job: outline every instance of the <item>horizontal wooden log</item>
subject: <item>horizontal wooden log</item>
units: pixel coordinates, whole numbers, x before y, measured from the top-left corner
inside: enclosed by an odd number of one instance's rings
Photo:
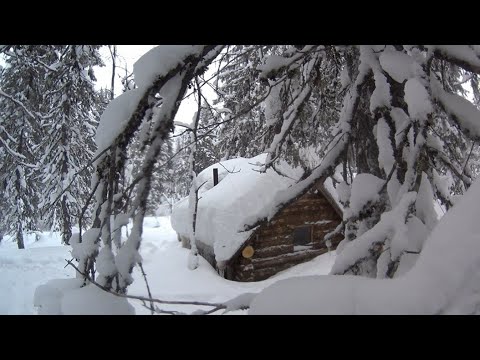
[[[274,227],[275,226],[269,226],[262,229],[258,231],[258,234],[259,238],[266,238],[273,237],[281,235],[285,235],[285,234],[287,230],[288,229],[286,225],[282,226],[278,226]],[[254,241],[256,240],[256,233],[253,237]]]
[[[237,266],[237,269],[244,272],[251,271],[255,270],[254,269],[253,263],[252,265],[251,263],[246,265],[241,265]]]
[[[288,253],[293,252],[293,243],[288,244],[280,245],[279,245],[262,248],[256,250],[254,255],[254,259],[266,258],[279,255]]]
[[[317,252],[309,251],[308,254],[301,258],[299,257],[291,259],[291,261],[278,264],[274,266],[259,268],[255,265],[254,275],[255,281],[259,281],[264,280],[276,274],[281,271],[285,270],[299,264],[313,259],[318,256],[327,252],[327,250],[322,250]]]
[[[251,275],[247,277],[239,275],[240,276],[237,276],[234,280],[238,282],[254,282],[255,280],[253,275]]]
[[[254,274],[254,272],[252,271],[248,271],[244,272],[236,272],[234,279],[236,281],[244,282],[248,282],[255,281]]]
[[[325,235],[332,232],[342,220],[338,207],[330,203],[331,199],[325,198],[324,190],[320,185],[319,189],[313,188],[296,200],[277,213],[271,221],[262,224],[239,250],[229,264],[233,278],[239,281],[250,281],[263,279],[292,266],[309,260],[328,251],[324,239]],[[293,241],[293,233],[295,228],[309,224],[312,228],[311,248],[294,252]],[[245,259],[242,255],[242,250],[248,245],[252,246],[254,250],[253,258]],[[334,249],[343,237],[340,235],[331,240]]]
[[[240,265],[244,265],[243,266],[250,264],[251,264],[251,259],[243,258],[245,257],[240,256],[239,258],[238,256],[238,261],[236,262]]]
[[[290,263],[299,263],[310,259],[318,255],[325,253],[327,249],[314,249],[310,250],[307,250],[290,253],[268,258],[253,258],[252,261],[255,270],[270,267],[275,267],[283,264]]]
[[[277,224],[278,225],[290,224],[293,219],[299,218],[309,222],[314,222],[320,220],[332,220],[330,221],[341,220],[332,213],[333,212],[315,209],[303,209],[296,212],[287,212],[284,214],[280,215],[277,221],[282,221]]]
[[[295,265],[293,264],[285,264],[275,267],[270,267],[256,270],[253,275],[254,277],[254,281],[260,281],[265,280],[276,274],[281,271],[285,270]]]
[[[283,245],[287,245],[292,243],[291,234],[290,232],[284,235],[260,238],[259,240],[254,242],[254,249],[259,249],[268,247],[273,246]]]
[[[328,220],[333,221],[338,220],[329,213],[322,210],[310,209],[305,210],[291,211],[281,215],[282,216],[278,217],[284,221],[278,225],[285,225],[292,224],[292,220],[294,221],[298,219],[305,222],[314,222],[320,219]]]

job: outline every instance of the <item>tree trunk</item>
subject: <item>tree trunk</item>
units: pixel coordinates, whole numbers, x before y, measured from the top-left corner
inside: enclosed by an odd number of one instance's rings
[[[61,203],[62,209],[63,223],[62,228],[63,226],[62,233],[62,241],[65,245],[69,245],[69,241],[71,237],[72,233],[72,227],[70,221],[70,217],[68,212],[68,208],[66,202],[66,196],[64,196],[62,200],[62,205]]]
[[[70,215],[69,210],[67,204],[67,197],[65,194],[62,199],[61,207],[62,225],[62,241],[65,245],[69,245],[69,241],[72,234],[72,227],[70,219]],[[68,171],[68,156],[66,150],[63,151],[62,174],[62,186],[64,186],[64,182],[67,177]],[[62,145],[66,148],[68,144],[68,139],[67,130],[65,124],[62,127]],[[67,107],[66,111],[66,116],[69,116],[69,110]]]
[[[18,249],[23,249],[25,248],[24,243],[23,234],[23,230],[21,222],[19,222],[18,227],[17,234],[16,239],[17,237],[17,241]]]

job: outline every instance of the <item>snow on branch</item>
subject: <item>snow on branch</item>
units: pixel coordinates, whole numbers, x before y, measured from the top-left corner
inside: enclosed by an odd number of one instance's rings
[[[462,68],[468,71],[475,73],[480,74],[480,57],[474,49],[467,45],[427,45],[428,49],[433,52],[434,57],[439,58],[437,59],[445,60]]]
[[[189,83],[197,73],[195,71],[197,64],[219,46],[184,46],[161,48],[156,48],[145,55],[136,63],[135,76],[140,80],[139,88],[127,92],[113,101],[102,116],[97,133],[97,142],[100,146],[98,152],[109,148],[111,149],[96,161],[96,177],[99,183],[95,195],[95,215],[94,226],[100,229],[104,247],[109,249],[99,260],[94,252],[90,257],[78,259],[81,264],[87,264],[92,269],[96,260],[101,262],[95,268],[103,270],[102,281],[107,288],[115,288],[117,292],[125,293],[128,286],[133,280],[131,273],[135,265],[142,261],[138,251],[141,241],[143,222],[147,206],[148,195],[151,187],[152,173],[161,147],[173,125],[173,120]],[[152,116],[148,120],[154,123],[150,135],[150,145],[143,159],[135,198],[129,217],[134,218],[132,231],[117,253],[113,255],[111,241],[110,217],[118,211],[121,204],[122,196],[116,196],[121,174],[126,162],[125,150],[146,116]],[[159,92],[163,98],[163,104],[158,108],[156,96]]]
[[[11,149],[6,140],[4,140],[0,135],[0,142],[4,145],[6,150],[15,158],[26,160],[26,157],[22,154],[19,153],[12,149]],[[4,127],[0,125],[0,131],[3,131],[11,141],[15,142],[14,140]]]
[[[264,170],[271,166],[274,161],[278,158],[280,150],[284,142],[294,123],[297,118],[302,105],[307,101],[311,93],[311,88],[308,84],[301,92],[295,101],[287,111],[284,116],[285,116],[280,133],[276,134],[271,144],[269,149],[267,150],[268,154],[265,165]]]
[[[367,74],[372,73],[368,65],[361,63],[359,67],[360,70],[354,83],[345,96],[341,113],[334,139],[338,137],[335,142],[331,142],[321,163],[313,170],[309,176],[283,191],[279,192],[274,201],[270,212],[253,223],[245,225],[244,231],[248,231],[253,229],[266,220],[271,218],[285,205],[295,200],[304,194],[309,189],[311,185],[317,182],[323,183],[334,171],[341,159],[348,146],[350,139],[351,124],[354,119],[360,99],[359,95],[368,78]]]
[[[2,90],[0,88],[0,96],[2,96],[12,101],[16,104],[20,106],[31,119],[35,120],[38,118],[29,110],[28,110],[26,106],[20,101],[9,95]]]
[[[175,51],[169,52],[170,48],[163,48],[162,46],[153,49],[136,62],[134,66],[135,75],[138,88],[133,90],[128,91],[110,103],[102,117],[97,132],[97,143],[100,152],[104,147],[111,146],[115,143],[120,144],[125,141],[129,141],[134,132],[137,130],[141,123],[149,106],[150,101],[155,98],[155,94],[166,85],[169,81],[180,73],[185,70],[185,64],[198,56],[204,56],[204,54],[209,54],[217,47],[211,46],[200,47],[190,46],[182,46]],[[168,61],[162,61],[165,55],[168,57]]]
[[[409,207],[415,203],[417,192],[409,192],[404,195],[395,208],[388,212],[383,213],[380,220],[375,226],[353,241],[346,244],[342,251],[338,256],[332,269],[330,274],[342,274],[358,262],[368,257],[373,246],[384,242],[389,237],[392,242],[392,257],[396,258],[406,249],[407,241],[405,237],[406,227],[406,219],[409,214]]]
[[[152,117],[154,124],[151,136],[151,144],[144,157],[140,172],[144,174],[143,178],[139,181],[137,193],[131,211],[132,216],[136,211],[134,218],[134,224],[130,235],[116,256],[115,261],[119,275],[119,291],[124,292],[129,284],[133,281],[131,275],[134,265],[138,262],[141,257],[138,251],[141,241],[143,220],[146,211],[148,195],[150,191],[152,175],[156,161],[162,145],[168,134],[185,92],[190,81],[197,75],[197,66],[206,54],[210,53],[214,47],[206,46],[201,53],[191,58],[178,73],[163,84],[159,90],[164,93],[164,101],[160,109],[154,108],[154,113]]]
[[[430,77],[432,94],[439,104],[464,131],[468,135],[474,140],[480,140],[480,111],[468,100],[456,94],[446,92],[439,81],[433,76]]]
[[[291,67],[296,61],[303,58],[308,53],[315,49],[320,48],[320,50],[323,50],[323,46],[319,47],[311,45],[307,45],[302,48],[301,52],[299,49],[292,57],[288,57],[273,55],[269,56],[266,60],[264,64],[257,66],[257,70],[260,71],[260,78],[274,78],[276,75],[278,73],[284,69]]]

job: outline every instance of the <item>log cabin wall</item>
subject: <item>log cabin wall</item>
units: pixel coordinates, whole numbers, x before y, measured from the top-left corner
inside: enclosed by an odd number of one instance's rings
[[[266,279],[281,271],[309,260],[328,251],[327,247],[323,241],[326,234],[334,230],[342,220],[338,212],[327,200],[321,192],[314,188],[287,206],[276,214],[271,221],[260,226],[230,261],[225,274],[227,279],[239,281],[258,281]],[[247,258],[242,255],[242,250],[248,246],[253,247],[253,256]],[[332,247],[336,248],[343,236],[337,236],[332,239]],[[308,240],[299,245],[297,240],[305,240],[308,233]]]

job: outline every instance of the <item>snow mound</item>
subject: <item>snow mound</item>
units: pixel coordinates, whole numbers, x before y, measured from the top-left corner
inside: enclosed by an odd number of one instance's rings
[[[65,293],[80,288],[83,282],[82,279],[56,279],[48,282],[47,283],[36,288],[34,295],[34,306],[38,308],[38,315],[62,315],[61,306],[61,300]]]
[[[64,295],[61,301],[61,310],[64,315],[135,315],[135,311],[132,305],[128,302],[126,298],[119,297],[104,291],[92,284],[81,288],[70,291]]]

